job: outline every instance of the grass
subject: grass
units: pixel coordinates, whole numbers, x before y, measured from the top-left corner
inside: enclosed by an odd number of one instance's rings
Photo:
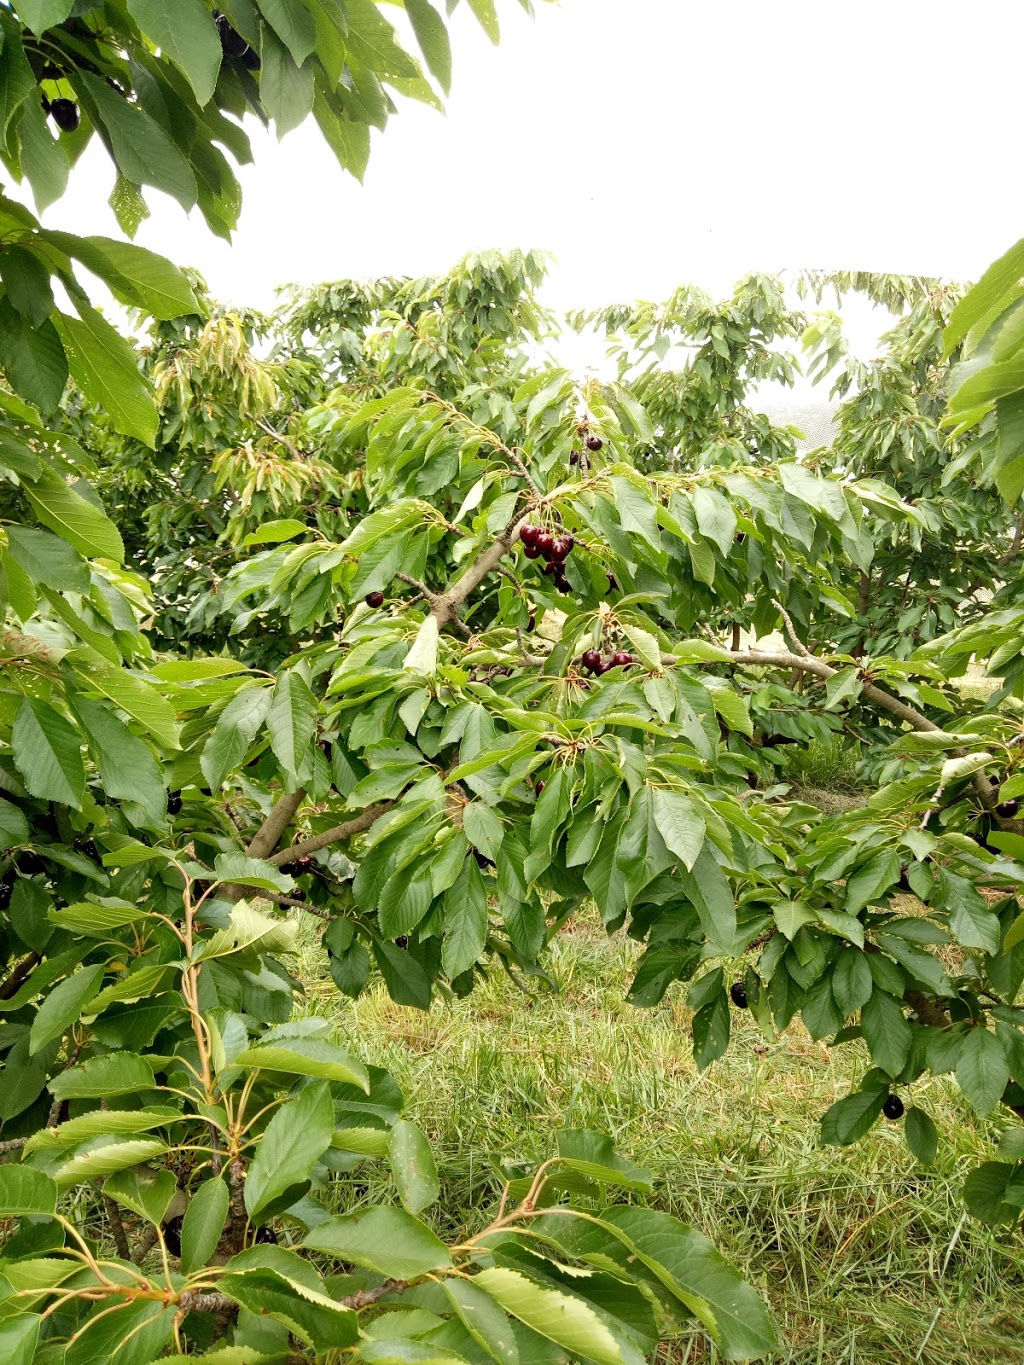
[[[487,1154],[537,1161],[551,1152],[560,1127],[593,1127],[610,1133],[623,1152],[646,1165],[656,1177],[651,1202],[703,1230],[771,1302],[783,1348],[770,1365],[903,1365],[1020,1365],[1024,1358],[1024,1241],[1020,1234],[987,1229],[965,1216],[959,1189],[969,1165],[990,1154],[995,1124],[978,1123],[946,1080],[924,1079],[913,1088],[913,1101],[929,1109],[943,1136],[936,1167],[926,1170],[911,1159],[898,1124],[881,1123],[858,1147],[838,1149],[818,1145],[816,1118],[864,1069],[858,1044],[831,1052],[796,1026],[775,1041],[764,1040],[748,1016],[734,1011],[733,1043],[726,1057],[701,1076],[690,1058],[687,1011],[679,990],[653,1012],[629,1007],[624,998],[637,948],[621,936],[608,940],[596,922],[577,922],[552,946],[550,968],[561,989],[526,995],[498,974],[467,999],[425,1014],[395,1006],[378,986],[353,1003],[340,996],[324,971],[313,922],[303,917],[303,976],[308,988],[306,1011],[330,1018],[342,1040],[366,1060],[390,1069],[409,1097],[410,1111],[436,1144],[443,1194],[432,1215],[443,1232],[482,1224],[496,1192]],[[369,1164],[347,1179],[346,1201],[390,1194],[387,1170]],[[697,1333],[665,1349],[671,1365],[709,1365],[720,1358]]]

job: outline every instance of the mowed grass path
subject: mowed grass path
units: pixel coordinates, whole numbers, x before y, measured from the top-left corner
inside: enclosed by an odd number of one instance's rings
[[[748,1015],[733,1011],[733,1042],[727,1055],[701,1076],[690,1058],[687,1012],[680,987],[656,1010],[636,1010],[624,1000],[638,948],[622,935],[608,940],[596,920],[577,922],[552,947],[549,966],[561,989],[525,994],[500,973],[462,1002],[437,1004],[429,1014],[395,1006],[378,985],[354,1003],[340,996],[324,971],[313,922],[303,916],[303,975],[308,987],[306,1010],[335,1022],[338,1037],[366,1060],[390,1069],[410,1099],[410,1111],[435,1144],[443,1195],[429,1215],[444,1232],[484,1225],[498,1188],[483,1153],[537,1161],[554,1151],[553,1135],[560,1127],[590,1127],[610,1133],[622,1151],[654,1172],[655,1188],[648,1201],[701,1229],[768,1296],[784,1346],[772,1365],[858,1365],[862,1362],[919,1362],[923,1365],[1024,1365],[1024,1234],[986,1229],[965,1215],[958,1189],[971,1162],[988,1156],[1001,1121],[979,1122],[947,1081],[922,1079],[913,1089],[914,1101],[927,1107],[943,1134],[936,1166],[925,1170],[908,1153],[900,1124],[881,1123],[859,1146],[839,1150],[818,1144],[817,1116],[859,1076],[865,1057],[857,1044],[831,1052],[796,1025],[774,1043],[765,1042]],[[345,1203],[388,1194],[387,1170],[369,1162],[346,1181]],[[720,1357],[696,1332],[666,1349],[672,1365],[708,1365]]]

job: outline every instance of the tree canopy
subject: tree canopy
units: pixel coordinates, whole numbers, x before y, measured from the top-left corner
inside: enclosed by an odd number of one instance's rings
[[[0,197],[3,704],[1,708],[0,1213],[17,1225],[0,1246],[0,1339],[15,1362],[329,1360],[353,1350],[369,1361],[636,1363],[695,1316],[730,1361],[763,1355],[775,1340],[762,1300],[700,1234],[643,1203],[651,1179],[600,1134],[570,1130],[535,1168],[496,1167],[489,1220],[444,1242],[424,1216],[441,1190],[429,1146],[392,1079],[353,1056],[303,1004],[292,962],[299,906],[313,914],[337,990],[355,997],[377,973],[396,1002],[424,1009],[498,969],[540,987],[548,942],[586,902],[644,946],[629,996],[641,1008],[685,988],[697,1066],[707,1068],[728,1048],[732,1009],[749,1009],[767,1034],[800,1020],[813,1038],[862,1048],[864,1077],[822,1117],[822,1140],[847,1145],[885,1116],[926,1164],[940,1144],[921,1078],[951,1073],[974,1110],[1024,1116],[1024,953],[1019,550],[1004,398],[964,377],[1005,363],[1007,264],[965,296],[937,281],[855,275],[803,278],[805,298],[862,289],[892,308],[895,325],[873,365],[849,357],[835,315],[798,311],[780,281],[756,275],[719,302],[694,289],[569,320],[607,332],[616,378],[577,377],[542,355],[556,321],[537,301],[545,261],[535,253],[480,253],[439,278],[336,283],[288,295],[272,317],[223,312],[196,279],[130,242],[45,229],[24,206]],[[94,131],[117,166],[113,208],[129,236],[143,215],[142,186],[166,189],[222,233],[237,219],[238,185],[222,149],[244,162],[246,111],[288,130],[312,113],[342,165],[358,174],[397,94],[434,101],[427,77],[371,0],[234,0],[223,7],[26,0],[0,7],[3,162],[50,203]],[[758,410],[757,383],[793,378],[800,358],[843,399],[835,444],[809,453]],[[801,797],[790,750],[833,735],[858,746],[872,790],[861,805],[828,816]],[[1012,1122],[965,1188],[974,1215],[1012,1224],[1023,1203],[1024,1128]],[[337,1211],[331,1177],[369,1159],[388,1160],[398,1201]],[[427,0],[406,0],[406,18],[440,89],[450,78],[446,22]],[[79,268],[151,322],[141,349],[88,302]],[[102,1232],[74,1211],[98,1184]],[[971,663],[996,680],[974,696],[961,682]],[[469,0],[487,33],[498,36],[492,0]]]

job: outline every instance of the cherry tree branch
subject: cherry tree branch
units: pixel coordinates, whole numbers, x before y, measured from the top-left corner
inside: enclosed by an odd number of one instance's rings
[[[299,858],[308,856],[332,844],[341,842],[370,828],[377,818],[393,807],[394,802],[383,802],[374,804],[355,817],[323,832],[300,841],[267,857],[266,861],[279,866]]]
[[[248,856],[254,859],[264,859],[273,852],[285,830],[291,822],[306,795],[305,789],[300,787],[297,791],[285,794],[281,796],[247,847]]]
[[[840,672],[816,656],[777,651],[728,651],[735,663],[784,668],[812,674],[826,681]],[[941,732],[941,727],[930,720],[915,708],[875,684],[864,682],[861,689],[861,696],[914,730],[927,733]],[[996,799],[990,784],[981,774],[975,774],[970,785],[982,806],[999,824],[1001,828],[1014,830],[1024,822],[1004,819],[995,814]]]

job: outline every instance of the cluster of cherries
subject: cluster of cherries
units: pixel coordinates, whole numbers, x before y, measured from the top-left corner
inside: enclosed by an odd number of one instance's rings
[[[634,662],[632,654],[624,651],[615,652],[610,658],[604,660],[598,650],[591,649],[584,652],[579,661],[579,665],[582,670],[594,675],[599,676],[615,667],[626,667]]]
[[[603,447],[603,442],[601,438],[595,435],[588,436],[584,443],[588,451],[595,452],[599,451]],[[573,449],[570,454],[569,461],[570,465],[577,465],[580,460],[580,451],[577,449]]]
[[[564,563],[575,544],[574,536],[566,534],[557,536],[545,529],[531,524],[525,524],[520,528],[519,537],[523,544],[526,557],[530,559],[536,559],[543,556],[546,562],[542,567],[542,572],[553,576],[554,585],[560,593],[565,594],[571,592],[571,586],[563,568]]]

